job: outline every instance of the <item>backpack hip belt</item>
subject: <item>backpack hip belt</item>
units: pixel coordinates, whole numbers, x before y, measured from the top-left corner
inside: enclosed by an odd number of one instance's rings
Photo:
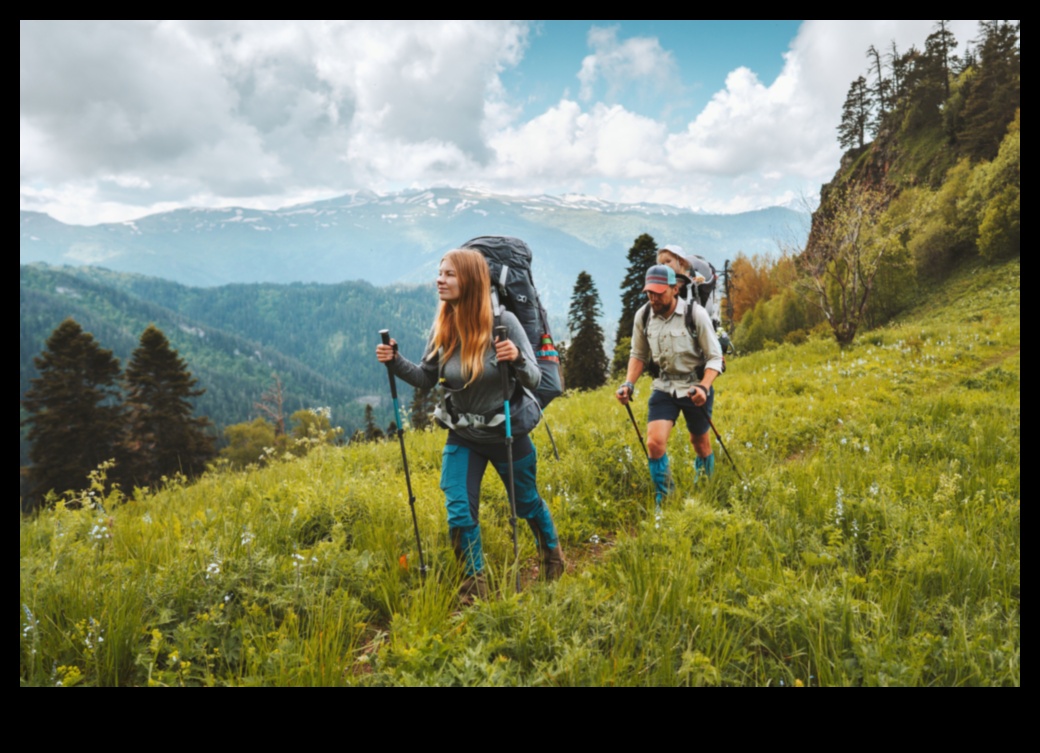
[[[660,377],[669,381],[685,381],[689,379],[691,375],[690,373],[680,374],[662,371],[660,373]],[[698,381],[702,380],[704,376],[704,366],[703,365],[696,367],[692,375],[695,376]]]

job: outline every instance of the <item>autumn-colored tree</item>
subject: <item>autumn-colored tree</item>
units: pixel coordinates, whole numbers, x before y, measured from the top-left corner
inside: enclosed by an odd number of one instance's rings
[[[766,300],[774,295],[777,289],[772,273],[774,262],[768,257],[757,255],[749,258],[741,251],[729,265],[728,280],[728,307],[732,307],[733,323],[739,323],[745,314],[754,308],[759,301]]]

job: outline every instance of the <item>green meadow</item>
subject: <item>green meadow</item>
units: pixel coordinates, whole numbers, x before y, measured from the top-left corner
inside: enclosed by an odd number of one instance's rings
[[[1020,685],[1020,261],[993,266],[974,265],[930,290],[920,305],[883,328],[862,333],[843,351],[827,333],[731,359],[717,383],[715,423],[729,454],[715,441],[716,475],[694,485],[692,452],[683,430],[674,431],[669,449],[677,488],[657,526],[645,458],[627,413],[607,389],[561,396],[546,411],[561,459],[555,460],[544,428],[536,430],[541,492],[553,511],[569,561],[568,574],[552,585],[536,580],[535,542],[524,524],[519,525],[520,558],[514,562],[505,491],[493,472],[486,476],[481,516],[494,597],[459,610],[454,597],[459,577],[449,545],[439,478],[443,431],[406,432],[405,440],[428,576],[421,578],[399,446],[396,440],[339,447],[318,444],[307,454],[242,472],[217,467],[190,485],[175,477],[159,492],[105,493],[102,482],[32,517],[20,517],[20,685],[29,686],[422,685],[503,686],[937,686]],[[636,417],[644,432],[649,380],[637,384]]]

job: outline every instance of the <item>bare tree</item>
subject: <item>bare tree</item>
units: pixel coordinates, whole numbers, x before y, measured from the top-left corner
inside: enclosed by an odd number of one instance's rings
[[[837,341],[842,347],[851,343],[861,322],[877,276],[887,252],[892,248],[888,234],[879,231],[874,225],[886,204],[886,197],[879,189],[862,186],[846,186],[840,195],[822,204],[815,217],[807,246],[798,259],[810,299],[818,307],[833,330]]]
[[[275,372],[272,376],[275,383],[262,394],[260,400],[254,403],[254,407],[257,412],[271,421],[275,428],[275,436],[282,436],[286,434],[286,429],[284,411],[284,401],[283,386],[278,376]]]
[[[876,136],[887,113],[890,108],[890,97],[891,81],[884,76],[884,69],[881,52],[872,44],[866,53],[870,62],[870,72],[874,78],[874,82],[870,89],[874,97],[877,108],[870,120],[869,127],[872,134]]]

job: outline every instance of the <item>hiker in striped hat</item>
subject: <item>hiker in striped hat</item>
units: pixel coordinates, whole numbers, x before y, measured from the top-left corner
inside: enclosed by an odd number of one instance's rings
[[[713,475],[714,459],[709,432],[714,396],[713,382],[723,369],[723,354],[709,315],[699,303],[686,301],[679,295],[680,281],[684,278],[667,265],[659,264],[650,267],[646,273],[644,290],[649,300],[635,315],[626,380],[617,391],[616,398],[626,406],[635,394],[635,383],[646,369],[654,376],[651,395],[648,402],[647,451],[658,514],[663,500],[673,487],[668,456],[666,452],[668,439],[680,412],[684,415],[692,446],[696,452],[695,479]]]

